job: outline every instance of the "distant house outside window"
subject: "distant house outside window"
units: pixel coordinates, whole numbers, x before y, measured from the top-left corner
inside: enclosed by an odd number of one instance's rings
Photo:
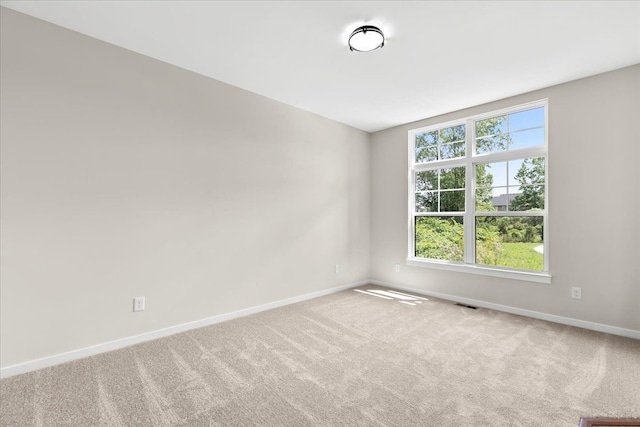
[[[500,195],[492,197],[492,202],[491,200],[492,205],[496,211],[506,211],[509,204],[516,196],[516,194],[500,194]]]
[[[548,151],[547,100],[537,102],[409,131],[409,245],[408,264],[544,282],[549,282],[547,225],[548,221],[547,193],[548,189],[547,168]]]

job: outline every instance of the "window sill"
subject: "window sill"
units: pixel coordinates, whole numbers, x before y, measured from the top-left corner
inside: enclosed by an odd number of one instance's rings
[[[552,276],[546,272],[534,272],[503,269],[494,267],[452,263],[448,262],[441,262],[417,258],[409,258],[406,263],[409,266],[439,269],[467,273],[526,281],[550,284]]]

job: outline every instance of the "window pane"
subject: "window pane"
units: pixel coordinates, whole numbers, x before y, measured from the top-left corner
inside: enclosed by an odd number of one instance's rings
[[[476,153],[479,154],[493,152],[503,151],[507,149],[508,145],[508,138],[507,134],[499,134],[480,138],[476,140]]]
[[[488,119],[476,121],[475,125],[476,131],[476,138],[500,134],[504,134],[507,132],[506,123],[507,123],[506,116],[501,116]]]
[[[510,160],[508,163],[508,178],[507,185],[512,186],[518,186],[519,182],[516,178],[516,176],[522,168],[524,163],[528,159],[517,159],[515,160]],[[530,159],[527,161],[530,162]],[[525,170],[523,170],[523,174],[524,172]],[[525,168],[526,169],[526,165]]]
[[[462,262],[463,260],[463,216],[445,217],[441,216],[437,217],[423,217],[415,217],[415,257]]]
[[[510,201],[509,210],[514,211],[526,211],[540,209],[544,209],[545,204],[544,195],[545,190],[544,186],[545,180],[545,157],[536,157],[510,161],[509,164],[509,192],[517,195]]]
[[[452,168],[448,168],[440,169],[440,189],[465,189],[465,167],[454,167]]]
[[[544,267],[543,217],[536,216],[534,217],[476,217],[476,263],[522,269],[543,271]]]
[[[476,165],[476,187],[484,187],[507,186],[507,162],[495,162],[493,163],[484,163]]]
[[[475,122],[476,132],[476,153],[478,154],[503,151],[544,145],[545,125],[544,107],[537,108],[507,115],[481,120]]]
[[[430,191],[431,192],[419,193],[416,194],[415,207],[416,212],[438,212],[438,192]]]
[[[489,163],[477,164],[475,167],[475,182],[476,188],[482,188],[491,187],[497,185],[506,185],[506,162],[502,162],[500,163]],[[500,179],[501,175],[503,179]]]
[[[495,211],[502,210],[506,210],[507,205],[506,202],[502,209],[500,205],[500,198],[493,195],[494,192],[492,188],[485,188],[481,189],[476,189],[476,210],[482,212],[490,212]]]
[[[422,163],[430,161],[437,160],[438,158],[438,149],[437,145],[432,147],[420,148],[416,148],[415,159],[415,163]]]
[[[506,116],[501,116],[475,122],[476,132],[476,153],[480,154],[483,153],[493,152],[506,150],[508,146],[507,123]]]
[[[506,162],[483,163],[475,165],[476,177],[475,195],[476,199],[476,210],[484,212],[493,211],[520,211],[543,210],[545,206],[545,157],[517,159]],[[489,204],[489,194],[490,190],[493,194]]]
[[[440,212],[461,212],[465,210],[465,190],[456,190],[454,191],[444,191],[440,192]]]
[[[459,125],[453,127],[442,129],[440,132],[440,142],[441,144],[453,142],[464,141],[465,139],[465,125]]]
[[[535,158],[529,158],[513,160],[509,161],[509,180],[508,185],[529,184],[541,184],[545,182],[545,157],[537,157]]]
[[[509,132],[515,132],[523,129],[527,129],[537,127],[544,127],[544,107],[537,108],[520,112],[511,114],[508,116],[509,126]]]
[[[544,127],[535,129],[520,131],[514,133],[510,133],[509,148],[510,150],[515,149],[544,145]]]
[[[462,142],[457,142],[448,144],[440,145],[440,159],[446,159],[464,157],[465,155],[465,150],[466,146],[464,141],[460,141]]]
[[[532,157],[525,159],[509,160],[509,185],[530,184],[541,184],[545,182],[545,161],[544,157]]]
[[[545,206],[545,200],[544,196],[545,190],[544,185],[520,186],[517,194],[514,194],[510,201],[509,208],[510,211],[527,211],[544,210]],[[513,192],[517,190],[509,190]]]
[[[416,173],[415,191],[419,191],[434,190],[438,188],[438,170],[428,171],[420,172]]]
[[[432,132],[422,133],[415,135],[415,145],[416,149],[436,145],[438,141],[438,134],[437,130]]]

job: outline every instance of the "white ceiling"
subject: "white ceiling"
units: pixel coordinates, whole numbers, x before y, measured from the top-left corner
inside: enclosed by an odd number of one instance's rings
[[[630,65],[640,63],[640,1],[510,1],[459,2],[339,1],[181,1],[1,1],[2,5],[73,30],[350,125],[368,131],[374,131]],[[345,42],[352,29],[364,24],[378,25],[385,33],[387,41],[383,49],[367,53],[350,52]]]

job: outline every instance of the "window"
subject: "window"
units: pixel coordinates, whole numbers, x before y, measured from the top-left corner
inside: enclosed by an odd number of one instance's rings
[[[409,264],[549,283],[548,265],[547,210],[547,100],[410,131],[409,140]]]

